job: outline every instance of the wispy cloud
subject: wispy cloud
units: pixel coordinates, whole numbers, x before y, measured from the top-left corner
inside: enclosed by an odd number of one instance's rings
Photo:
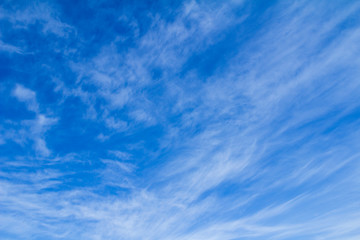
[[[18,99],[18,101],[24,102],[29,110],[32,111],[37,112],[39,111],[38,107],[39,108],[36,98],[36,93],[33,91],[24,87],[24,86],[17,84],[14,89],[13,91],[13,95]]]
[[[21,54],[23,52],[22,49],[16,46],[9,44],[7,44],[0,40],[0,51],[3,51],[11,53],[16,53]]]
[[[33,140],[34,148],[38,154],[45,156],[49,156],[51,152],[48,148],[44,136],[45,132],[49,129],[49,127],[57,122],[57,119],[52,117],[47,116],[40,111],[38,102],[36,96],[35,92],[17,83],[11,94],[19,101],[25,104],[28,110],[35,113],[35,118],[23,120],[18,123],[10,121],[7,123],[7,127],[10,127],[10,129],[5,130],[5,134],[6,138],[10,139],[20,144],[24,144],[29,139]]]
[[[1,119],[0,145],[3,156],[0,162],[0,235],[12,239],[199,239],[357,239],[359,222],[359,129],[360,63],[359,59],[360,25],[356,14],[360,4],[352,3],[298,1],[261,4],[243,1],[229,1],[214,3],[198,1],[186,1],[170,5],[155,3],[142,7],[134,3],[121,5],[119,9],[108,2],[84,4],[81,12],[63,3],[58,5],[36,4],[16,10],[14,17],[9,15],[16,7],[1,10],[2,21],[7,22],[15,34],[22,29],[42,29],[34,34],[39,40],[54,37],[55,43],[50,46],[35,46],[37,60],[18,54],[7,54],[16,61],[32,60],[35,71],[22,70],[17,65],[4,75],[9,80],[0,86],[6,105],[26,107],[27,114],[8,110]],[[30,50],[32,41],[28,41],[24,49]],[[9,34],[2,29],[4,37],[9,40]],[[9,46],[21,46],[7,40]],[[6,52],[18,52],[10,47]],[[21,153],[13,154],[19,148]]]
[[[70,32],[75,30],[71,26],[67,24],[62,22],[54,9],[49,5],[45,3],[35,2],[21,6],[17,4],[12,5],[12,7],[10,3],[10,8],[6,9],[2,8],[0,10],[0,18],[8,21],[12,24],[14,28],[25,28],[39,23],[42,27],[42,31],[46,34],[51,33],[61,37],[65,36]]]

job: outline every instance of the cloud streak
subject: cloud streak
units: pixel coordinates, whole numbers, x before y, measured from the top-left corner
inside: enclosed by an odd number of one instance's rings
[[[266,4],[230,1],[218,3],[207,3],[200,1],[186,1],[174,5],[150,4],[143,8],[134,3],[116,7],[104,2],[84,4],[82,13],[61,2],[57,5],[35,4],[15,11],[15,15],[2,21],[10,26],[12,34],[32,33],[35,41],[23,39],[21,49],[33,48],[35,57],[18,54],[5,55],[15,63],[5,75],[6,81],[0,85],[5,107],[12,105],[1,119],[0,140],[2,155],[0,167],[0,234],[5,239],[184,239],[250,239],[357,239],[359,235],[359,136],[359,55],[360,28],[357,13],[360,5],[355,3],[333,3],[303,1]],[[9,41],[11,34],[2,29],[1,38],[11,46],[21,46],[18,42]],[[8,16],[17,7],[7,4],[1,11],[2,16]],[[30,59],[34,63],[32,69],[18,67]],[[7,52],[19,52],[8,46]],[[54,40],[48,45],[35,44]]]

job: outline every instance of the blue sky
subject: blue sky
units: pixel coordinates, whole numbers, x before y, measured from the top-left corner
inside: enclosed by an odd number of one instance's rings
[[[264,240],[272,239],[359,240],[360,234],[360,3],[356,1],[255,1],[243,0],[215,1],[14,1],[4,0],[0,8],[0,240],[30,239],[145,240]]]

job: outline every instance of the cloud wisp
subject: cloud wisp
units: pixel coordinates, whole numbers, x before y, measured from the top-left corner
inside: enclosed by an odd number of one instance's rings
[[[0,56],[2,61],[0,91],[2,95],[0,133],[0,239],[167,239],[171,240],[276,239],[356,239],[360,237],[359,145],[360,73],[360,34],[359,3],[304,1],[268,3],[244,1],[204,2],[200,1],[137,3],[118,3],[107,1],[80,3],[55,2],[18,5],[9,1],[0,9]]]

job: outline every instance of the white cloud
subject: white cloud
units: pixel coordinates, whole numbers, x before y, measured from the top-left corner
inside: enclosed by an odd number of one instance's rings
[[[105,119],[105,123],[108,128],[116,130],[121,132],[126,130],[128,125],[127,122],[123,121],[119,119],[115,119],[114,117],[108,117]]]
[[[119,114],[113,115],[121,110],[139,122],[157,121],[163,123],[165,135],[161,138],[157,152],[146,155],[148,165],[153,157],[164,162],[148,169],[142,169],[138,176],[127,176],[137,169],[130,161],[137,157],[121,151],[106,152],[119,159],[102,159],[103,168],[94,170],[91,174],[100,174],[102,182],[99,186],[79,187],[51,192],[41,192],[32,185],[17,184],[1,179],[0,203],[8,209],[15,210],[17,215],[4,213],[0,218],[9,233],[16,233],[24,238],[35,232],[50,238],[83,239],[165,239],[178,240],[259,238],[270,239],[289,239],[312,236],[318,239],[354,239],[358,234],[359,218],[358,189],[360,168],[358,162],[360,132],[355,128],[359,122],[337,131],[328,129],[358,106],[359,80],[358,56],[360,37],[357,27],[325,44],[327,36],[350,15],[356,13],[347,9],[329,21],[317,15],[323,3],[317,3],[308,9],[305,3],[282,3],[275,10],[281,12],[276,20],[268,22],[229,63],[221,73],[216,73],[202,82],[194,71],[176,82],[177,70],[197,48],[205,48],[210,45],[211,36],[230,24],[232,19],[226,6],[218,9],[204,6],[193,1],[186,5],[178,18],[169,24],[155,16],[151,30],[142,38],[138,49],[130,49],[127,55],[120,57],[106,48],[88,63],[76,63],[73,69],[80,75],[75,89],[60,88],[66,96],[79,96],[89,107],[94,107],[95,99],[105,100],[97,116],[108,128],[121,132],[131,127]],[[150,99],[140,91],[152,85],[145,67],[157,61],[163,68],[173,72],[174,77],[162,99]],[[37,118],[27,122],[36,148],[42,155],[51,156],[43,134],[57,120],[39,112]],[[16,98],[27,104],[36,100],[36,93],[19,85],[13,90]],[[113,195],[99,194],[98,190],[109,186],[126,188],[128,192]],[[80,87],[93,83],[98,89],[94,92],[87,92]],[[167,121],[158,116],[176,114],[176,122]],[[334,114],[331,121],[322,120],[326,114]],[[110,137],[100,133],[98,138],[105,141]],[[341,81],[332,77],[333,73],[340,73]],[[184,24],[185,20],[193,21],[189,28]],[[338,170],[349,168],[345,175]],[[192,78],[196,80],[194,85],[188,84]],[[332,175],[332,181],[323,182]],[[337,110],[345,104],[347,109]],[[175,109],[168,110],[171,103]],[[316,120],[321,124],[311,125]],[[183,45],[189,46],[178,50]]]
[[[4,42],[0,40],[0,51],[3,51],[11,53],[15,53],[22,54],[23,52],[21,48],[10,44],[4,43]]]
[[[42,156],[49,156],[52,152],[47,148],[45,140],[44,135],[49,128],[57,122],[57,118],[48,117],[47,115],[40,113],[39,104],[37,101],[35,92],[19,84],[17,84],[12,92],[13,96],[19,101],[25,103],[29,111],[33,111],[37,114],[34,119],[21,121],[20,129],[18,124],[11,124],[14,129],[5,129],[5,136],[10,139],[22,145],[27,139],[31,139],[34,143],[34,147],[35,151]]]
[[[131,159],[132,156],[130,156],[132,155],[126,152],[116,150],[112,150],[110,151],[109,152],[109,153],[119,159],[123,160],[127,160]]]
[[[44,3],[33,2],[28,5],[23,9],[19,9],[11,11],[0,9],[0,19],[5,19],[11,23],[14,28],[27,28],[31,25],[38,23],[42,26],[42,30],[44,34],[54,34],[60,37],[65,37],[74,32],[74,28],[67,24],[62,22],[59,17],[56,11],[50,6]]]
[[[33,91],[17,83],[13,91],[13,95],[18,99],[18,101],[24,102],[27,106],[27,108],[31,111],[38,112],[39,108],[36,98],[36,93]]]

